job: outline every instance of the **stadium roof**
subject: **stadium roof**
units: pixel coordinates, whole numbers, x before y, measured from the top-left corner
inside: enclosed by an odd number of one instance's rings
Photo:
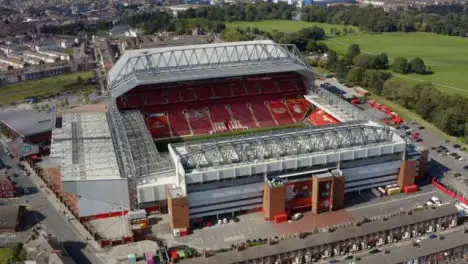
[[[174,168],[172,162],[169,157],[168,153],[160,153],[158,152],[144,121],[143,117],[139,111],[126,111],[122,113],[122,117],[127,136],[129,141],[133,159],[135,163],[136,175],[141,183],[146,183],[145,178],[155,176],[160,173],[173,170]]]
[[[111,96],[115,98],[127,92],[138,85],[207,79],[276,72],[311,70],[308,65],[299,58],[299,52],[294,45],[283,45],[277,44],[270,40],[235,42],[158,48],[131,50],[126,51],[109,72],[108,77],[109,88]]]
[[[69,113],[62,116],[62,127],[53,130],[52,135],[51,157],[60,158],[61,162],[62,178],[63,181],[96,180],[120,179],[121,178],[113,143],[106,115],[105,113]]]
[[[0,122],[4,124],[11,129],[23,137],[27,137],[45,132],[49,132],[55,127],[56,119],[56,114],[55,107],[47,107],[47,110],[43,111],[39,111],[31,109],[24,109],[5,111],[0,112]]]
[[[250,163],[316,152],[331,151],[339,149],[376,144],[393,142],[396,138],[391,130],[387,127],[380,126],[372,122],[356,122],[324,127],[311,127],[300,129],[292,129],[274,132],[264,133],[218,140],[210,140],[198,142],[182,143],[173,145],[175,151],[180,157],[181,162],[186,170],[224,166],[246,162]]]

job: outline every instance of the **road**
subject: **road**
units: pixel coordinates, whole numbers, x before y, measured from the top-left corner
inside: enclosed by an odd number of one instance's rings
[[[38,191],[38,188],[30,178],[31,177],[38,177],[36,176],[27,176],[20,174],[20,170],[17,165],[17,161],[10,159],[0,146],[0,157],[4,162],[5,164],[10,165],[9,174],[17,173],[21,176],[13,178],[18,184],[18,186],[30,188],[32,190],[30,194],[19,197],[12,201],[17,204],[27,204],[29,210],[33,212],[29,218],[35,218],[26,220],[31,221],[36,223],[41,222],[45,228],[45,230],[60,241],[67,252],[76,263],[98,263],[102,263],[101,261],[82,239],[80,234],[71,226],[65,218],[49,201],[42,192]]]

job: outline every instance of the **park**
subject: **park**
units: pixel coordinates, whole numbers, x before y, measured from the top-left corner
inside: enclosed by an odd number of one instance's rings
[[[468,70],[468,39],[464,38],[420,32],[412,33],[365,33],[354,27],[349,26],[299,21],[283,20],[269,20],[265,21],[261,21],[245,22],[246,21],[226,23],[227,27],[256,28],[266,31],[271,31],[276,30],[286,32],[294,32],[306,27],[318,26],[323,28],[329,37],[325,42],[329,48],[334,50],[340,54],[344,54],[350,44],[359,44],[362,52],[374,54],[381,53],[385,53],[389,56],[390,62],[397,57],[404,57],[410,59],[415,57],[419,57],[423,58],[426,64],[433,73],[429,75],[418,75],[414,74],[402,75],[395,74],[394,77],[404,79],[412,84],[419,82],[431,82],[442,91],[449,93],[454,93],[468,97],[468,89],[465,74]],[[353,28],[353,34],[349,34],[345,36],[330,36],[331,27],[340,30]]]

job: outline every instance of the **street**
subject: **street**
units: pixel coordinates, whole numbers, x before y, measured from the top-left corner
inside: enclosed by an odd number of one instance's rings
[[[62,214],[55,208],[38,188],[30,178],[31,177],[38,177],[36,176],[26,176],[22,174],[20,168],[16,165],[18,164],[17,160],[13,160],[8,157],[3,148],[0,147],[0,158],[3,162],[11,167],[9,170],[9,175],[13,175],[13,173],[18,173],[19,177],[12,177],[15,182],[17,182],[17,186],[30,188],[31,192],[15,199],[10,199],[11,203],[28,205],[28,209],[31,213],[26,221],[30,223],[38,224],[39,222],[43,224],[45,231],[49,233],[59,241],[73,260],[77,263],[102,263],[98,257],[88,248],[86,243],[81,239],[81,235],[71,226]]]

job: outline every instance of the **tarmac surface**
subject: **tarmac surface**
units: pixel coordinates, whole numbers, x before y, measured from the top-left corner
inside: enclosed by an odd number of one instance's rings
[[[8,199],[7,203],[22,205],[27,205],[29,213],[26,220],[29,227],[40,224],[44,227],[45,231],[58,239],[62,244],[65,250],[75,262],[80,264],[95,263],[99,264],[103,262],[92,252],[82,238],[82,234],[79,234],[66,219],[62,212],[59,212],[46,196],[40,191],[34,182],[30,177],[38,177],[34,175],[28,176],[23,175],[18,165],[18,160],[10,159],[1,146],[0,148],[0,158],[6,164],[12,166],[8,171],[10,176],[17,172],[18,177],[12,177],[18,186],[29,189],[31,193],[12,199]],[[27,232],[23,232],[19,236],[20,239]]]

